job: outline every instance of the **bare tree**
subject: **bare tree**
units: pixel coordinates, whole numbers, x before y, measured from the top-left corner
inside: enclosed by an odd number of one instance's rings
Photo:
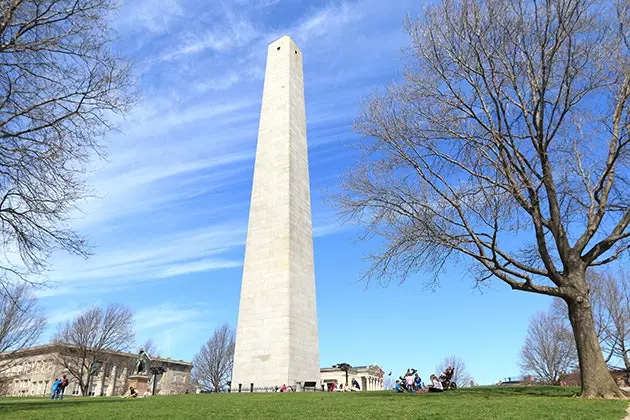
[[[560,297],[567,303],[581,370],[583,397],[623,397],[607,369],[596,334],[586,275],[587,268],[605,265],[627,252],[630,246],[629,129],[629,7],[626,1],[571,0],[443,0],[427,8],[422,18],[406,20],[406,28],[411,38],[408,68],[404,80],[366,102],[354,128],[367,138],[361,142],[363,157],[344,179],[338,201],[343,213],[365,225],[367,234],[382,237],[383,249],[372,256],[373,265],[365,277],[403,280],[422,268],[438,274],[453,257],[463,257],[474,263],[478,283],[498,278],[515,290]]]
[[[227,324],[225,324],[215,330],[211,338],[202,347],[199,352],[194,358],[192,376],[194,381],[203,389],[216,392],[220,392],[221,388],[227,384],[231,377],[233,364],[235,341],[235,331]]]
[[[29,285],[23,283],[18,285],[10,286],[5,294],[0,294],[0,375],[8,369],[12,367],[16,360],[15,353],[36,343],[46,325],[46,320],[36,298],[32,293]]]
[[[531,318],[526,338],[521,353],[521,368],[528,373],[533,373],[543,381],[552,384],[558,384],[562,375],[573,371],[577,366],[577,353],[571,331],[563,320],[558,318],[551,311],[538,313]]]
[[[146,353],[151,357],[159,357],[160,352],[157,346],[152,338],[148,338],[144,343],[139,349],[143,350]]]
[[[88,396],[91,378],[96,375],[101,367],[105,365],[109,359],[111,351],[124,351],[130,348],[134,338],[133,326],[133,315],[130,309],[120,304],[111,304],[104,310],[99,307],[94,307],[82,313],[62,327],[53,339],[54,343],[59,345],[57,356],[57,362],[61,365],[77,380],[83,396]]]
[[[454,355],[450,355],[443,360],[436,368],[437,370],[436,375],[439,376],[443,372],[449,367],[451,367],[454,369],[454,373],[451,382],[455,382],[458,387],[468,387],[473,379],[467,370],[466,365],[463,359]]]
[[[588,280],[591,287],[591,292],[596,329],[604,355],[605,361],[610,365],[614,365],[620,362],[625,369],[630,369],[630,278],[622,271],[615,275],[608,273],[602,274],[593,272],[589,274]]]
[[[112,127],[112,117],[127,111],[135,98],[130,89],[130,66],[109,48],[112,35],[108,29],[110,14],[117,6],[117,0],[13,0],[0,2],[0,239],[3,251],[0,255],[0,284],[16,278],[30,282],[47,267],[47,258],[54,249],[63,249],[79,255],[88,255],[86,241],[69,227],[68,220],[77,203],[88,195],[84,182],[85,165],[92,154],[102,152],[99,141]]]

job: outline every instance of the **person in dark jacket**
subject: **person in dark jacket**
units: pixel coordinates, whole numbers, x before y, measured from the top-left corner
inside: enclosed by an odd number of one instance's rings
[[[65,390],[69,383],[69,382],[66,375],[63,375],[60,383],[58,389],[58,399],[63,399],[64,393],[65,395]]]

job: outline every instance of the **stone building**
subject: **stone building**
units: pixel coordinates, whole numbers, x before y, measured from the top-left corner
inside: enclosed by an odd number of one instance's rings
[[[360,385],[362,391],[379,391],[384,390],[383,371],[378,365],[373,365],[369,366],[359,366],[351,367],[348,371],[348,384],[351,386],[353,379],[356,379]],[[320,372],[322,383],[328,387],[333,383],[337,383],[338,385],[346,383],[346,372],[334,366],[333,367],[321,368]]]
[[[11,366],[0,373],[0,392],[5,395],[14,396],[40,396],[49,395],[54,379],[66,374],[70,383],[64,394],[68,395],[81,395],[81,391],[77,380],[71,376],[57,360],[58,355],[62,345],[52,344],[25,349],[12,354],[0,354],[1,363],[7,363]],[[127,388],[127,379],[132,372],[137,358],[137,354],[109,351],[105,353],[105,361],[99,365],[96,375],[91,378],[88,395],[93,396],[118,396],[123,394]],[[149,384],[149,390],[155,390],[155,395],[163,395],[184,393],[191,390],[190,381],[190,374],[193,364],[183,361],[153,357],[150,364],[158,373],[152,374]]]

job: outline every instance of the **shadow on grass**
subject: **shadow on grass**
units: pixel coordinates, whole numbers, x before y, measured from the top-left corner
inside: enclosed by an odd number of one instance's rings
[[[61,401],[56,401],[45,399],[36,400],[34,399],[25,400],[20,401],[19,399],[4,401],[0,400],[0,414],[5,414],[9,412],[14,413],[19,411],[40,410],[46,410],[67,407],[73,407],[80,406],[84,407],[88,405],[91,406],[106,404],[114,402],[120,403],[123,400],[119,398],[112,398],[86,399],[73,398],[71,399],[65,399]]]
[[[389,395],[393,398],[411,398],[428,396],[429,397],[440,397],[444,398],[451,397],[470,397],[487,398],[496,397],[501,398],[513,396],[527,396],[547,398],[568,398],[574,396],[579,392],[579,388],[552,386],[487,386],[483,387],[479,387],[458,389],[453,391],[446,391],[442,393],[397,393],[393,391],[367,392],[361,392],[352,394],[363,397],[377,397],[382,398]]]

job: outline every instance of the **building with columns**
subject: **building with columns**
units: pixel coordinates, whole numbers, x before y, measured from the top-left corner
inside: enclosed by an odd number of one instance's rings
[[[0,354],[0,365],[10,366],[0,372],[0,394],[12,396],[44,396],[50,394],[52,384],[56,378],[67,375],[69,383],[64,395],[81,395],[81,391],[77,380],[70,375],[58,361],[58,354],[62,345],[53,344],[29,348],[10,354]],[[121,396],[128,388],[127,381],[134,368],[137,355],[130,353],[109,351],[105,353],[105,360],[99,364],[97,373],[91,380],[88,395],[93,396]],[[153,357],[151,361],[151,368],[155,368],[156,373],[151,375],[148,390],[155,390],[155,395],[163,395],[184,393],[191,390],[190,381],[190,375],[192,364],[184,361],[167,358]]]
[[[362,391],[380,391],[384,390],[383,371],[378,365],[372,365],[368,366],[359,366],[351,367],[348,371],[348,384],[351,386],[353,379],[356,379],[360,385]],[[337,385],[346,384],[346,372],[334,366],[333,367],[321,368],[320,372],[322,383],[329,387],[331,383],[336,383]]]

